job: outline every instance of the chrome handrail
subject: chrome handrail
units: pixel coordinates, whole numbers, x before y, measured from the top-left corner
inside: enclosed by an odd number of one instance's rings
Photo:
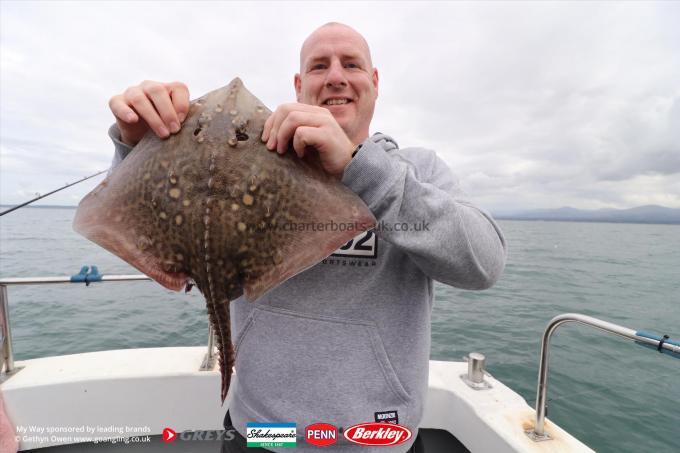
[[[0,359],[0,374],[3,374],[3,364],[5,374],[9,374],[15,371],[14,357],[12,341],[11,325],[9,317],[9,301],[7,287],[12,286],[46,284],[71,283],[84,283],[87,285],[97,282],[149,281],[153,280],[145,275],[140,274],[136,275],[98,275],[96,280],[89,281],[85,280],[77,281],[69,276],[45,277],[13,278],[0,278],[0,344],[2,352]],[[214,357],[214,334],[211,326],[209,326],[208,350],[200,368],[201,371],[208,371],[212,369],[215,362]]]
[[[666,342],[667,336],[663,341],[650,338],[646,333],[644,337],[642,332],[638,331],[582,314],[569,313],[555,316],[547,326],[542,336],[536,402],[536,421],[534,429],[524,431],[532,440],[537,441],[549,440],[550,436],[545,431],[546,404],[548,385],[549,345],[551,337],[557,328],[563,324],[571,322],[575,322],[593,327],[634,341],[645,346],[650,346],[660,351],[665,350],[672,354],[680,356],[680,344],[676,341]]]
[[[66,283],[83,283],[78,281],[73,281],[71,276],[58,276],[56,277],[39,277],[17,278],[4,278],[0,279],[0,286],[28,285],[43,284]],[[96,282],[105,281],[151,281],[151,278],[145,275],[139,274],[137,275],[104,275]]]

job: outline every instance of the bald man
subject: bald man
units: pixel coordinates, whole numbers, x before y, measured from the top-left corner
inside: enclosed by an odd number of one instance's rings
[[[316,152],[325,171],[338,179],[362,198],[379,222],[379,227],[354,238],[325,260],[281,284],[250,305],[242,297],[231,303],[233,343],[237,349],[236,376],[224,428],[237,430],[238,436],[223,444],[223,452],[246,451],[246,422],[295,422],[298,428],[297,450],[314,452],[317,448],[305,442],[304,427],[321,421],[345,428],[358,423],[378,421],[406,425],[414,434],[407,442],[393,447],[358,447],[342,438],[327,450],[395,453],[420,450],[417,436],[427,390],[434,280],[460,288],[483,289],[490,287],[503,272],[507,249],[500,229],[488,214],[463,199],[455,177],[433,151],[420,148],[401,149],[392,137],[379,133],[369,136],[380,79],[365,38],[349,26],[332,22],[315,30],[304,42],[300,54],[300,72],[293,77],[297,102],[279,106],[266,122],[261,138],[271,152],[286,153],[291,144],[297,155]],[[189,109],[189,92],[183,83],[146,82],[132,87],[109,101],[117,123],[109,130],[116,146],[114,165],[124,158],[150,127],[161,139],[177,132]],[[271,448],[278,453],[289,449]]]

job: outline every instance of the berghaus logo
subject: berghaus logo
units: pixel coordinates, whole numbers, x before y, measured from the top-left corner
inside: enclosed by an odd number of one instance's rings
[[[361,445],[374,446],[391,446],[403,443],[410,439],[412,435],[411,431],[407,428],[397,424],[374,422],[368,422],[354,425],[346,429],[343,434],[348,441]]]

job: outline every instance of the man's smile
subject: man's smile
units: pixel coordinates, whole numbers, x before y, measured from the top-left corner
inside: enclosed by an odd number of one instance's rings
[[[322,102],[322,105],[329,106],[340,105],[344,105],[353,102],[351,98],[343,97],[332,97],[327,99]]]

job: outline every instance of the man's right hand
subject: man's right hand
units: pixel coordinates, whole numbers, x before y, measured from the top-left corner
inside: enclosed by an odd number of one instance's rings
[[[173,82],[167,83],[151,81],[144,81],[138,85],[129,87],[121,94],[113,96],[109,102],[109,106],[116,119],[117,125],[120,131],[122,142],[134,147],[151,128],[160,138],[166,138],[172,133],[178,132],[189,111],[189,92],[187,86],[180,82]]]

